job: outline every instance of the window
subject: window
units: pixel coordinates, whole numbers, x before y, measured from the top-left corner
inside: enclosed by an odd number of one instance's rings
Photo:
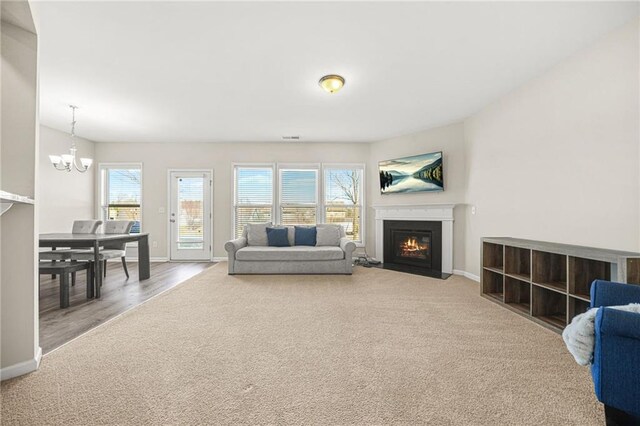
[[[135,221],[131,231],[133,233],[137,233],[141,232],[141,215],[142,173],[141,164],[134,165],[124,164],[122,165],[101,165],[100,170],[101,185],[102,189],[101,196],[101,200],[102,216],[103,220],[131,220]]]
[[[347,237],[358,242],[362,242],[362,202],[363,180],[363,170],[362,166],[356,167],[333,166],[324,168],[324,219],[326,223],[331,223],[340,224],[344,227]]]
[[[296,168],[282,168],[279,170],[280,188],[280,223],[284,225],[305,224],[314,225],[317,221],[318,193],[318,169]]]
[[[271,222],[275,224],[289,225],[304,224],[312,225],[321,222],[339,224],[344,227],[347,237],[358,243],[364,243],[363,210],[363,194],[364,164],[333,164],[329,165],[309,164],[268,164],[266,165],[236,165],[234,169],[235,190],[234,195],[234,219],[233,232],[236,238],[241,237],[246,223],[258,223]]]
[[[235,234],[236,238],[241,237],[246,223],[274,222],[273,215],[273,167],[249,167],[237,166],[235,169],[235,186],[234,219]]]

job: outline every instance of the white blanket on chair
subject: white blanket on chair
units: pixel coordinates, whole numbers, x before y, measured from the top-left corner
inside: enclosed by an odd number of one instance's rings
[[[578,364],[585,366],[590,364],[593,357],[595,341],[595,318],[599,308],[591,308],[585,313],[575,316],[570,324],[564,330],[562,334],[563,339],[569,351],[573,356]],[[640,313],[640,304],[631,304],[620,306],[610,306],[609,308],[632,312]]]

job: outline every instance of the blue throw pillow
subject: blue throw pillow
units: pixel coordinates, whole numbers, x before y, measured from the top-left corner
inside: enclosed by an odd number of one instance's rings
[[[286,247],[290,246],[288,238],[288,232],[287,228],[277,228],[267,227],[266,230],[268,242],[268,245],[274,247]]]
[[[317,231],[315,226],[309,227],[303,227],[295,226],[295,246],[316,246],[316,239]]]

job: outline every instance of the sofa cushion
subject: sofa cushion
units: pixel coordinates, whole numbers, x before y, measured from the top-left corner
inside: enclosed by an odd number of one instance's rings
[[[316,246],[339,246],[340,242],[341,234],[341,225],[331,224],[319,224],[315,227],[317,228],[316,242]]]
[[[267,227],[266,229],[268,241],[268,245],[274,247],[285,247],[290,246],[288,238],[288,229],[283,227]]]
[[[283,247],[262,247],[248,246],[241,249],[236,252],[236,259],[243,261],[313,261],[336,260],[340,260],[344,259],[344,251],[339,247],[313,247],[305,246]]]
[[[316,246],[316,237],[317,231],[315,226],[295,226],[295,246]]]
[[[268,226],[272,226],[271,221],[266,223],[250,223],[246,225],[247,237],[247,242],[249,246],[267,246],[268,244],[266,229]]]

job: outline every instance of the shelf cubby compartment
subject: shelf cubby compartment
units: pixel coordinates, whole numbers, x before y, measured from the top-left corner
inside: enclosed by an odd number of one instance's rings
[[[526,314],[530,314],[531,299],[530,284],[526,282],[506,276],[504,282],[504,300],[506,304]]]
[[[483,256],[482,254],[483,267],[491,270],[499,272],[503,272],[504,266],[503,245],[484,242],[483,245]]]
[[[567,256],[565,255],[535,250],[532,251],[532,281],[537,284],[562,292],[567,292]]]
[[[640,258],[628,258],[627,261],[627,283],[634,284],[640,284]]]
[[[483,294],[496,300],[502,302],[504,301],[504,278],[502,274],[497,273],[490,270],[485,269],[483,270],[482,285],[482,292]]]
[[[611,280],[611,264],[607,262],[570,256],[569,259],[569,279],[568,284],[569,290],[569,294],[579,296],[589,301],[590,295],[590,288],[593,281],[597,279],[607,280]]]
[[[532,305],[532,315],[539,320],[560,330],[566,326],[567,302],[567,296],[556,291],[553,291],[533,284],[532,289],[531,301]]]
[[[531,266],[530,262],[531,254],[531,250],[518,247],[505,246],[505,256],[504,254],[505,262],[505,274],[527,281],[531,280]]]
[[[569,303],[568,310],[569,308],[569,313],[568,317],[570,322],[576,315],[582,314],[587,311],[590,307],[590,303],[584,300],[570,296],[569,297]]]

